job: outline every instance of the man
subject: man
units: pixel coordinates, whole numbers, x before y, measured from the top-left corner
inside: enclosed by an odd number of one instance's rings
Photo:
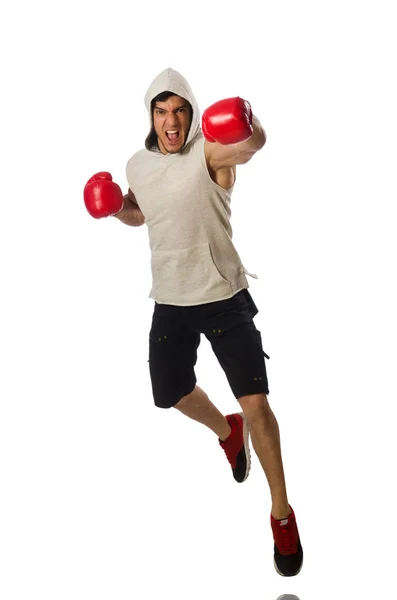
[[[143,149],[134,154],[127,164],[128,194],[124,196],[108,172],[98,173],[86,183],[84,194],[87,211],[96,218],[113,215],[127,225],[139,226],[146,222],[149,235],[153,284],[149,295],[155,302],[152,324],[149,336],[149,366],[155,405],[162,408],[174,408],[213,430],[231,465],[236,482],[246,481],[250,468],[249,434],[268,481],[272,498],[271,523],[274,540],[274,565],[279,574],[290,577],[298,574],[302,566],[303,554],[294,512],[288,502],[281,454],[278,424],[268,402],[268,383],[261,335],[252,321],[258,310],[248,290],[247,272],[232,242],[230,200],[236,177],[236,166],[247,162],[265,145],[266,135],[248,102],[238,98],[230,98],[216,103],[204,111],[201,123],[197,102],[187,81],[174,69],[165,69],[151,84],[145,97],[151,128]],[[194,368],[202,332],[209,340],[242,411],[223,416],[196,382]]]

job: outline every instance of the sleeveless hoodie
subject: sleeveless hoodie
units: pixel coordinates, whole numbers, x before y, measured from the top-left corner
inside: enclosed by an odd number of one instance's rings
[[[245,274],[258,278],[246,271],[232,242],[231,212],[230,205],[233,188],[226,190],[214,182],[209,175],[204,152],[205,139],[202,134],[199,108],[189,84],[181,74],[170,68],[160,73],[152,82],[145,96],[145,102],[152,128],[151,102],[160,92],[169,91],[187,100],[193,108],[192,120],[186,143],[178,153],[162,154],[158,147],[149,147],[148,137],[144,148],[133,155],[127,163],[126,174],[128,183],[144,216],[148,231],[151,254],[152,288],[149,295],[156,303],[183,306],[204,304],[229,298],[241,290],[249,287]]]

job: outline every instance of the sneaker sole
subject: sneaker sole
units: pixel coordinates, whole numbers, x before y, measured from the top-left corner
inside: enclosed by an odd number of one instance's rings
[[[251,468],[251,457],[249,443],[249,430],[248,425],[243,412],[239,413],[238,414],[242,417],[243,421],[243,432],[244,446],[247,460],[247,464],[245,476],[243,480],[241,481],[243,482],[247,479]]]
[[[275,569],[280,576],[285,577],[291,577],[295,576],[299,574],[302,568],[303,564],[303,560],[302,558],[302,562],[298,571],[292,575],[285,575],[281,572],[279,570],[276,563],[275,559],[273,560]]]

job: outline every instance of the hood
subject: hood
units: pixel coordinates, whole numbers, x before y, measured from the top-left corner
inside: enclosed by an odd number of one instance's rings
[[[193,140],[194,140],[201,131],[200,114],[198,104],[189,84],[181,74],[169,67],[163,71],[153,80],[148,89],[145,96],[145,103],[149,116],[151,131],[153,126],[151,111],[151,101],[160,93],[168,91],[184,98],[190,103],[193,109],[192,120],[189,133],[183,149]],[[149,147],[148,138],[145,143],[146,149],[159,151],[157,147]]]

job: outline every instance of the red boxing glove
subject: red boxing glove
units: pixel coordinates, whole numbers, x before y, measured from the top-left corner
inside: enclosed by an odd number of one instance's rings
[[[253,116],[251,107],[249,102],[239,97],[235,97],[219,101],[212,105],[204,111],[202,118],[202,128],[205,138],[210,142],[217,142],[224,145],[240,143],[250,138],[253,132],[252,123]]]
[[[84,200],[87,211],[93,217],[97,219],[114,215],[121,211],[124,203],[123,196],[121,189],[117,184],[113,182],[111,174],[107,172],[99,172],[89,179],[84,188]]]

